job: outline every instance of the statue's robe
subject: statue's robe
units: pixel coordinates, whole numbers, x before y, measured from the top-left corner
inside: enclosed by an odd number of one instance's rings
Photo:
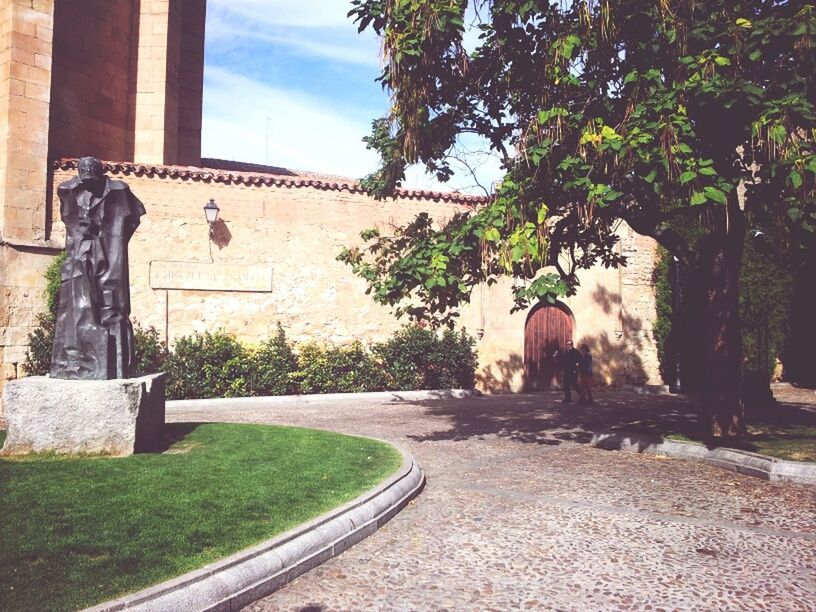
[[[76,177],[61,184],[58,188],[61,216],[66,228],[66,260],[62,270],[51,372],[53,378],[94,380],[130,377],[134,360],[132,327],[129,320],[130,304],[127,244],[136,229],[145,210],[143,205],[123,182],[104,177],[104,187],[99,195],[95,195]]]

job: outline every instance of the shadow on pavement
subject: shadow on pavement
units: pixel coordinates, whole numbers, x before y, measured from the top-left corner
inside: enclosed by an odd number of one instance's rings
[[[408,437],[417,441],[461,440],[496,435],[527,443],[554,445],[567,441],[588,444],[596,433],[632,433],[654,440],[674,434],[700,440],[696,404],[692,398],[684,396],[644,395],[628,392],[598,390],[594,405],[564,404],[560,392],[550,392],[489,396],[467,400],[433,400],[410,403],[424,407],[427,415],[446,419],[450,425],[447,429]],[[749,415],[749,424],[773,428],[796,426],[816,427],[814,404],[786,402],[763,414]],[[763,438],[759,433],[744,441],[730,440],[726,446],[748,450],[757,449],[752,443]],[[723,446],[723,440],[710,440],[709,448]]]
[[[460,440],[491,435],[505,436],[522,442],[553,445],[566,441],[589,443],[594,433],[601,431],[634,432],[656,436],[672,433],[688,433],[695,425],[696,410],[694,404],[686,398],[662,396],[639,396],[631,393],[599,391],[594,405],[563,404],[559,392],[548,392],[492,396],[464,401],[428,401],[411,403],[423,406],[429,416],[443,417],[449,420],[450,428],[409,438],[419,441]]]

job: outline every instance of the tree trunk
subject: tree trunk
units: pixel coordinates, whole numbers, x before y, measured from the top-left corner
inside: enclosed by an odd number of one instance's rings
[[[744,411],[741,400],[742,364],[742,346],[739,313],[739,277],[745,233],[745,219],[734,194],[721,212],[723,217],[714,224],[718,227],[698,243],[696,273],[691,285],[699,292],[697,301],[700,317],[696,324],[699,334],[698,357],[703,368],[699,369],[701,400],[699,423],[704,432],[716,437],[740,436],[745,433]]]

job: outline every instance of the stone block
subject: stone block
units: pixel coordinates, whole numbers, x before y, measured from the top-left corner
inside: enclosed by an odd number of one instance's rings
[[[35,452],[52,452],[60,454],[99,454],[120,456],[160,449],[163,441],[165,409],[165,375],[161,373],[137,378],[100,381],[64,380],[45,377],[31,377],[7,382],[3,397],[4,415],[8,425],[6,441],[0,456],[23,455]]]

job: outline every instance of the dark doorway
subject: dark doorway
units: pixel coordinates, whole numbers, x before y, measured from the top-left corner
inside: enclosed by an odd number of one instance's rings
[[[573,332],[573,318],[565,306],[542,304],[534,308],[528,316],[525,327],[524,352],[525,380],[525,388],[529,391],[547,390],[561,387],[561,370],[558,357],[554,354],[563,352],[567,341],[571,341]]]

